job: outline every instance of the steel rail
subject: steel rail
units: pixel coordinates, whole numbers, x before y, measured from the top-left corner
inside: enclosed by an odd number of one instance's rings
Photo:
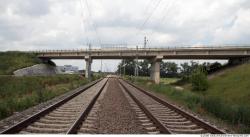
[[[82,111],[80,115],[77,119],[71,126],[69,130],[68,130],[66,134],[76,134],[77,132],[77,131],[82,123],[86,118],[93,107],[99,96],[103,90],[107,83],[109,79],[108,77],[107,80],[98,92],[91,101],[90,103],[85,110]]]
[[[145,90],[126,80],[121,79],[140,91],[154,99],[158,102],[169,108],[185,117],[195,123],[201,127],[205,129],[209,132],[213,134],[225,134],[227,133],[213,126],[198,118],[193,116],[190,114],[173,105],[158,97],[154,95],[148,91]]]
[[[167,134],[171,134],[170,130],[161,122],[144,106],[135,96],[131,94],[127,87],[119,80],[120,85],[122,86],[129,95],[136,103],[148,117],[152,120],[155,125],[159,128],[160,132]]]
[[[17,133],[29,125],[34,122],[41,117],[44,116],[58,107],[62,105],[68,101],[75,97],[89,88],[93,86],[103,79],[98,79],[88,84],[82,88],[79,88],[75,90],[80,90],[71,95],[61,100],[60,100],[46,108],[41,111],[38,112],[29,117],[14,125],[6,129],[1,132],[0,133],[1,134],[13,134]]]

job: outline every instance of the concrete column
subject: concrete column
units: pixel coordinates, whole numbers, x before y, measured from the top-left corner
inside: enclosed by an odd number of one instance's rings
[[[90,56],[85,56],[86,67],[85,72],[85,77],[89,79],[91,79],[91,68],[92,58],[91,60]]]
[[[152,80],[157,84],[161,83],[160,82],[160,64],[163,57],[162,56],[158,56],[152,60],[151,67],[151,71],[150,76],[151,80]]]

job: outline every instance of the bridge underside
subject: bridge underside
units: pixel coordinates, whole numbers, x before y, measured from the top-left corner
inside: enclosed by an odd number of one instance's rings
[[[154,56],[148,57],[140,57],[137,59],[146,59],[150,61],[151,61],[151,71],[150,76],[151,80],[158,84],[159,82],[160,84],[160,64],[161,60],[166,59],[202,59],[207,60],[212,59],[229,60],[231,63],[240,62],[239,60],[247,58],[250,58],[250,56],[239,56],[241,55],[233,56],[212,56],[199,56],[195,55],[197,56],[160,56],[152,57]],[[43,60],[54,59],[80,59],[85,60],[86,64],[85,75],[85,77],[91,79],[91,64],[93,59],[134,59],[137,57],[102,57],[104,58],[96,57],[75,57],[71,56],[71,57],[62,56],[58,57],[38,57]]]

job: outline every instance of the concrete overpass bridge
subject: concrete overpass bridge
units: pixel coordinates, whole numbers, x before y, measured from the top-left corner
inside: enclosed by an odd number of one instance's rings
[[[103,49],[69,50],[51,50],[35,51],[38,55],[38,57],[44,60],[53,59],[84,59],[86,62],[86,71],[85,76],[90,79],[91,67],[92,59],[147,59],[151,61],[151,76],[150,74],[151,79],[157,83],[159,83],[160,79],[160,64],[161,60],[166,59],[223,59],[228,60],[232,62],[237,62],[250,59],[250,46],[236,46],[234,47],[190,47],[168,48],[125,48]]]

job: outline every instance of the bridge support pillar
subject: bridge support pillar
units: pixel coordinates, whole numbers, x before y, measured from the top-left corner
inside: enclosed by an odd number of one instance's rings
[[[91,75],[92,77],[91,72],[91,68],[92,58],[91,60],[90,56],[85,56],[86,67],[85,72],[85,77],[89,79],[91,79]]]
[[[152,60],[151,65],[151,71],[150,76],[151,80],[155,82],[157,84],[161,83],[160,82],[160,64],[163,57],[162,56],[158,56]]]

